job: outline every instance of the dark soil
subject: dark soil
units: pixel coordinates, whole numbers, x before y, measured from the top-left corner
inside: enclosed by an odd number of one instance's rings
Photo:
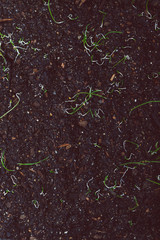
[[[57,25],[52,19],[45,1],[17,0],[1,0],[0,19],[13,19],[0,21],[0,40],[1,44],[0,69],[0,117],[0,147],[1,154],[0,181],[0,239],[21,240],[49,240],[53,239],[76,240],[102,239],[109,240],[160,240],[160,182],[159,178],[160,142],[160,102],[150,102],[131,111],[137,105],[151,101],[160,101],[160,1],[154,0],[148,2],[148,13],[146,9],[146,1],[113,0],[109,1],[92,0],[80,1],[76,0],[50,1],[50,8],[56,21],[65,21]],[[104,97],[94,96],[76,112],[72,115],[72,107],[84,102],[87,95],[80,94],[75,102],[71,102],[73,96],[79,92],[86,92],[100,90],[96,93]],[[86,32],[87,43],[96,42],[101,38],[100,45],[91,52],[85,49],[82,41]],[[102,37],[110,31],[119,31],[123,33],[110,33],[107,40]],[[110,53],[110,59],[103,59],[106,53]],[[130,56],[125,61],[118,62],[125,56]],[[31,165],[20,165],[19,163],[36,163]],[[143,164],[133,164],[138,161]],[[73,14],[69,19],[68,14]]]

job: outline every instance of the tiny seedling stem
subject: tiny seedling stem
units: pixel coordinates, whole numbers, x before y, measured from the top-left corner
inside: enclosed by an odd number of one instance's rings
[[[50,15],[53,21],[57,24],[61,24],[65,21],[58,22],[56,21],[52,14],[50,7],[50,0],[48,0],[48,7]]]
[[[15,108],[16,108],[20,101],[20,99],[19,95],[20,93],[16,93],[16,96],[18,99],[17,103],[8,111],[1,116],[0,119],[1,119],[9,113]]]
[[[18,165],[23,166],[29,166],[38,164],[46,160],[48,160],[49,156],[37,162],[33,163],[17,163]]]
[[[149,179],[145,179],[148,181],[155,184],[160,185],[160,183],[154,181]]]
[[[150,103],[160,103],[160,100],[152,100],[147,102],[146,102],[136,106],[131,109],[129,114],[131,114],[132,111],[140,107]]]
[[[14,171],[16,170],[11,170],[5,167],[5,162],[4,157],[5,151],[3,151],[1,157],[1,162],[4,169],[8,171]]]

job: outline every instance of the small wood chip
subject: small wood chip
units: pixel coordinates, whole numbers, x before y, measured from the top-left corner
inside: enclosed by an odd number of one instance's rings
[[[66,144],[59,145],[58,148],[66,147],[66,149],[67,151],[70,147],[71,149],[71,144],[65,143]]]
[[[14,19],[0,19],[0,23],[3,22],[12,21]]]
[[[113,74],[111,78],[110,77],[110,81],[113,81],[114,79],[116,74]]]

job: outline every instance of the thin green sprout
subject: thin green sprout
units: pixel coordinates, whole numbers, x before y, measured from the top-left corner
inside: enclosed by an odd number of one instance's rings
[[[74,18],[72,18],[72,14],[69,14],[68,17],[71,21],[77,20],[79,17],[78,16]]]
[[[125,56],[114,65],[113,68],[122,62],[125,63],[125,61],[130,59],[131,58],[127,55]]]
[[[155,150],[151,151],[153,150],[149,150],[149,153],[151,153],[151,155],[157,154],[157,153],[160,149],[160,147],[158,147],[158,142],[156,142],[155,146]]]
[[[131,227],[133,224],[132,220],[129,220],[128,222]]]
[[[99,12],[103,14],[102,21],[100,26],[102,29],[103,25],[104,19],[107,13],[99,10]]]
[[[135,207],[131,208],[128,209],[132,211],[135,210],[139,205],[136,197],[134,196],[135,203],[136,203]]]
[[[1,156],[1,162],[4,169],[8,171],[14,171],[16,170],[11,170],[5,167],[5,161],[3,161],[5,152],[4,150]]]
[[[146,180],[155,184],[160,185],[160,183],[154,181],[149,179],[146,179]]]
[[[102,90],[98,90],[92,91],[90,88],[89,92],[82,92],[78,93],[73,97],[76,98],[72,101],[74,102],[76,101],[79,96],[79,95],[83,94],[88,95],[85,99],[80,105],[81,106],[71,107],[73,111],[71,113],[67,112],[67,113],[71,115],[79,111],[92,97],[93,96],[95,96],[100,97],[105,99],[107,98],[101,95],[95,93],[100,91]],[[90,109],[87,113],[91,111]]]
[[[107,175],[104,180],[104,182],[103,180],[104,186],[105,184],[108,179],[108,175]]]
[[[92,144],[96,147],[101,148],[101,146],[96,143]]]
[[[134,145],[136,145],[137,149],[139,148],[139,144],[136,143],[129,140],[125,140],[124,142],[126,143],[126,142],[130,143]]]
[[[37,162],[33,163],[17,163],[18,165],[23,166],[29,166],[38,164],[44,161],[48,160],[49,156]]]
[[[122,165],[120,166],[129,165],[133,165],[131,164],[140,165],[146,165],[148,163],[160,163],[160,161],[155,161],[143,160],[145,161],[133,162],[127,162],[119,165]]]
[[[0,53],[0,57],[2,57],[5,64],[6,66],[7,62],[5,58],[2,53],[1,51]]]
[[[101,45],[99,44],[100,42],[101,41],[105,39],[109,39],[107,37],[107,35],[113,33],[117,33],[121,34],[123,32],[117,31],[111,31],[106,34],[95,43],[94,42],[94,46],[91,51],[93,51],[96,47],[97,49],[97,46]]]
[[[55,20],[52,14],[50,7],[50,0],[48,0],[48,7],[50,15],[53,21],[57,24],[61,24],[65,21],[58,22]]]
[[[129,114],[131,114],[132,111],[140,107],[150,103],[159,103],[160,101],[160,100],[153,100],[146,102],[136,106],[130,110]]]
[[[1,116],[0,119],[1,119],[9,113],[15,108],[16,108],[20,101],[20,99],[19,95],[20,93],[16,93],[16,96],[18,99],[17,103],[8,111]]]
[[[148,4],[149,0],[147,0],[146,3],[146,11],[149,12],[148,9]]]
[[[85,48],[85,44],[87,43],[87,31],[89,25],[90,25],[89,23],[86,27],[84,34],[83,33],[84,36],[82,41]]]

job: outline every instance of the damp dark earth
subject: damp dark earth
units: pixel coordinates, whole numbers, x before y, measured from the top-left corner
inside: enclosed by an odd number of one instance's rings
[[[0,183],[0,240],[7,240],[102,240],[160,240],[160,60],[160,0],[109,0],[54,0],[1,0],[0,7]]]

